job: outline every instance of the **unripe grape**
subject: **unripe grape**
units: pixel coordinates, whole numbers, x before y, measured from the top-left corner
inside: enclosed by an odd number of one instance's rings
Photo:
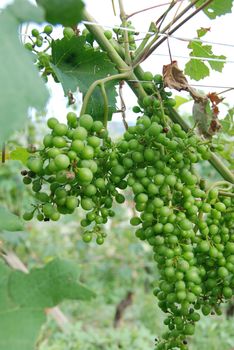
[[[144,79],[142,80],[151,81],[153,80],[153,74],[151,72],[147,71],[148,72],[144,72],[142,78]]]
[[[34,212],[26,212],[23,214],[23,218],[25,221],[29,221],[33,218]]]
[[[74,30],[70,27],[65,27],[63,30],[63,34],[66,39],[70,40],[75,34]]]
[[[104,127],[103,123],[100,121],[94,121],[92,127],[92,131],[99,133]]]
[[[67,169],[70,164],[70,160],[69,157],[64,154],[60,154],[58,155],[54,158],[54,160],[55,164],[58,170],[62,170]]]
[[[88,135],[87,131],[84,127],[80,126],[76,128],[73,132],[73,140],[79,140],[83,141],[86,140],[86,139]]]
[[[91,242],[92,238],[92,236],[89,232],[85,232],[82,237],[82,240],[86,243],[87,243]]]
[[[54,127],[53,129],[54,131],[54,135],[57,136],[65,136],[67,133],[68,129],[66,124],[61,123],[57,123]]]
[[[30,157],[27,162],[27,167],[32,171],[37,174],[41,172],[43,168],[43,160],[40,158],[34,157]]]
[[[102,236],[98,236],[96,240],[96,242],[98,245],[102,245],[104,242],[104,240]]]
[[[33,45],[30,43],[26,43],[25,42],[24,47],[30,51],[34,50],[33,49]]]
[[[109,30],[108,30],[104,31],[105,38],[106,37],[109,41],[112,37],[112,32]]]
[[[73,210],[78,206],[78,202],[79,203],[77,198],[74,196],[68,196],[67,195],[66,200],[65,204],[66,206],[69,210]]]
[[[93,177],[93,174],[90,169],[86,168],[79,168],[77,174],[78,181],[82,184],[88,184],[92,181]]]
[[[39,31],[35,28],[31,30],[33,31],[31,33],[33,37],[38,37],[40,35]]]
[[[53,29],[54,28],[50,25],[46,25],[44,28],[43,32],[48,35],[50,35],[52,33]]]
[[[94,124],[93,118],[89,115],[87,114],[82,115],[79,119],[79,122],[80,126],[86,129],[87,130],[91,130]]]

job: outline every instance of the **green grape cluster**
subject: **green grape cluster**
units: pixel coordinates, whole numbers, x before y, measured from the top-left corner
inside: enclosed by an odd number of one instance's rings
[[[48,42],[48,38],[53,31],[53,27],[49,24],[45,26],[42,32],[39,32],[39,30],[35,28],[32,29],[31,34],[31,42],[27,42],[25,45],[25,46],[28,50],[33,51],[35,47],[39,47],[38,48],[42,47],[44,42]]]
[[[140,107],[134,106],[135,112],[146,111],[143,116],[138,117],[136,125],[129,127],[124,136],[117,146],[117,162],[115,172],[127,179],[127,183],[132,189],[134,195],[135,207],[139,215],[131,219],[131,225],[140,227],[135,231],[137,237],[148,242],[152,247],[159,272],[161,276],[154,293],[158,300],[158,305],[168,316],[163,323],[168,326],[168,330],[156,346],[156,350],[177,349],[187,349],[187,337],[193,335],[195,330],[195,324],[200,318],[200,312],[205,315],[213,313],[220,314],[220,304],[231,298],[233,294],[234,284],[234,224],[233,199],[220,196],[218,189],[214,188],[205,193],[203,184],[194,171],[194,164],[203,159],[209,159],[210,153],[208,147],[193,134],[184,132],[178,124],[170,124],[166,115],[169,106],[173,106],[175,102],[162,88],[159,95],[146,96]],[[148,75],[147,80],[156,80],[158,85],[162,83],[159,75],[153,79]]]
[[[130,126],[112,154],[113,161],[112,174],[112,182],[117,184],[126,180],[134,195],[135,208],[139,215],[132,218],[130,222],[134,226],[140,226],[136,231],[137,237],[148,242],[152,247],[159,272],[161,276],[154,291],[161,309],[168,315],[164,323],[168,326],[168,330],[156,346],[156,350],[177,349],[187,349],[187,337],[194,334],[196,322],[200,320],[200,313],[206,315],[214,313],[221,314],[220,304],[231,298],[233,294],[234,282],[234,224],[233,199],[219,195],[219,190],[215,188],[205,191],[203,183],[196,174],[193,166],[200,161],[209,159],[210,153],[208,145],[199,139],[192,131],[187,133],[177,124],[172,124],[167,116],[170,107],[175,105],[175,100],[170,97],[171,93],[164,91],[162,83],[162,77],[158,75],[154,77],[147,71],[144,77],[146,81],[145,88],[153,94],[144,98],[140,105],[133,108],[136,113],[143,112],[138,118],[135,126]]]
[[[188,337],[194,334],[196,322],[200,320],[200,315],[221,314],[221,305],[234,295],[234,214],[233,209],[234,199],[225,195],[225,190],[221,191],[215,185],[207,190],[204,183],[196,173],[195,165],[202,160],[208,160],[210,156],[210,144],[198,137],[193,130],[186,132],[179,125],[169,120],[170,108],[175,105],[175,101],[171,96],[171,92],[164,91],[162,76],[144,72],[144,88],[149,94],[132,110],[139,115],[135,125],[128,128],[119,142],[113,143],[102,123],[94,120],[90,115],[84,115],[79,118],[71,111],[67,116],[67,124],[60,123],[54,118],[48,119],[48,127],[52,130],[43,140],[44,148],[32,156],[28,161],[29,171],[23,171],[24,184],[32,184],[32,188],[35,193],[36,203],[32,211],[24,214],[25,219],[30,220],[35,214],[39,220],[58,220],[61,214],[71,214],[79,205],[87,212],[85,219],[80,221],[85,230],[83,241],[90,242],[94,234],[98,244],[102,244],[105,236],[100,227],[114,214],[112,207],[113,200],[120,204],[126,201],[122,191],[129,187],[133,194],[137,215],[131,218],[130,223],[136,228],[136,236],[141,240],[147,242],[152,248],[160,277],[155,286],[154,293],[158,300],[158,305],[167,316],[164,322],[168,329],[156,345],[157,350],[179,349],[184,350],[188,349]]]
[[[115,216],[112,208],[113,198],[117,199],[122,196],[112,184],[110,179],[111,175],[108,171],[108,167],[111,167],[111,159],[112,143],[101,121],[94,121],[90,115],[84,114],[78,119],[74,112],[67,113],[67,124],[61,123],[55,118],[50,118],[47,123],[52,132],[46,135],[43,140],[44,148],[32,155],[28,160],[27,165],[29,171],[25,170],[22,172],[24,184],[32,184],[32,189],[35,193],[36,202],[32,211],[26,212],[23,216],[25,220],[31,220],[35,215],[39,221],[58,220],[61,214],[71,214],[79,205],[83,210],[87,211],[85,219],[81,220],[81,226],[87,229],[82,237],[85,242],[91,241],[94,234],[96,234],[98,244],[102,244],[105,236],[101,229],[100,225],[106,223],[109,217]]]

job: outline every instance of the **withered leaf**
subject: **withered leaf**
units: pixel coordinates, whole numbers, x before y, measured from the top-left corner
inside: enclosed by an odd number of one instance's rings
[[[224,98],[217,96],[219,95],[215,92],[211,92],[213,93],[208,93],[207,96],[210,100],[212,103],[213,104],[217,105],[224,100]]]
[[[183,91],[188,91],[192,97],[195,101],[202,101],[202,102],[207,100],[207,97],[201,94],[195,89],[190,86],[182,70],[180,70],[178,66],[177,61],[173,61],[169,64],[163,66],[163,74],[164,86],[167,87],[180,91],[185,90]]]

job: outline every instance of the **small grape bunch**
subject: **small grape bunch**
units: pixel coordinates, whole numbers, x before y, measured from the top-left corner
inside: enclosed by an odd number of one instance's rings
[[[114,211],[112,210],[113,198],[117,196],[117,191],[111,180],[111,164],[112,142],[108,134],[101,121],[94,121],[90,115],[85,114],[78,118],[74,112],[67,113],[67,124],[61,123],[55,118],[50,118],[47,123],[48,127],[52,130],[43,139],[44,148],[30,156],[27,162],[27,166],[29,170],[25,170],[21,173],[24,177],[23,182],[27,185],[31,183],[35,198],[35,204],[33,204],[33,210],[22,215],[25,220],[31,220],[35,215],[39,221],[58,221],[61,215],[70,214],[74,212],[76,208],[80,206],[83,210],[87,212],[85,219],[81,220],[81,226],[85,228],[91,225],[91,230],[87,230],[82,238],[87,242],[91,240],[94,232],[98,244],[102,244],[104,236],[100,229],[100,225],[106,223],[109,217],[114,216]]]
[[[33,42],[27,42],[25,45],[25,46],[28,50],[33,51],[34,48],[37,47],[39,48],[42,47],[44,42],[48,42],[48,36],[49,38],[53,31],[53,27],[51,25],[47,24],[44,28],[42,32],[38,32],[40,31],[36,28],[33,28],[31,32],[31,41]]]

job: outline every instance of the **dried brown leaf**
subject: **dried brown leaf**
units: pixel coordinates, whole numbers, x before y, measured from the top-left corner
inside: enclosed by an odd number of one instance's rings
[[[188,91],[192,97],[195,101],[206,101],[207,97],[203,95],[202,95],[196,90],[190,86],[182,70],[180,70],[178,66],[177,61],[173,61],[169,64],[163,66],[163,74],[164,86],[167,87],[174,89],[178,91],[185,90],[183,91]]]

